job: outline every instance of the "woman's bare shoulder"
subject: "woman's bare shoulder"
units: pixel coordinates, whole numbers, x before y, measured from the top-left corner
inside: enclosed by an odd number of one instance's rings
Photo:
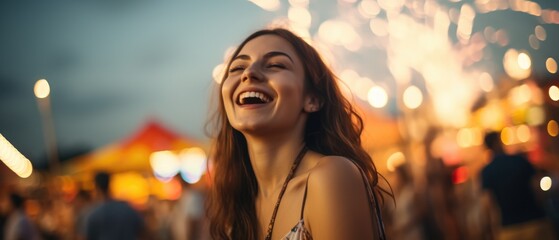
[[[351,160],[345,157],[337,156],[322,156],[318,161],[314,168],[310,171],[308,183],[309,191],[321,197],[335,197],[340,194],[345,194],[352,193],[356,187],[362,185],[362,180],[359,169],[357,167]]]
[[[356,165],[349,159],[345,157],[339,156],[322,156],[318,161],[314,168],[311,171],[310,177],[309,181],[316,182],[316,184],[320,184],[322,181],[327,183],[331,181],[343,183],[345,182],[343,181],[340,182],[338,178],[351,178],[360,179],[360,172]]]
[[[309,229],[312,233],[314,238],[319,239],[352,239],[352,236],[359,238],[359,236],[369,236],[372,232],[368,207],[368,197],[361,174],[357,166],[348,159],[344,157],[336,156],[323,156],[318,163],[310,172],[308,183],[307,208],[305,213],[309,224]]]

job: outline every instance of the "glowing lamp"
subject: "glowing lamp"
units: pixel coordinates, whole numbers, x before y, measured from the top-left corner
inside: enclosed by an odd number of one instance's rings
[[[37,81],[34,86],[34,93],[37,98],[45,98],[49,96],[50,92],[50,87],[46,79],[41,79]]]
[[[0,159],[6,166],[20,177],[22,178],[26,178],[30,176],[32,172],[33,168],[31,162],[24,156],[5,138],[0,134]]]

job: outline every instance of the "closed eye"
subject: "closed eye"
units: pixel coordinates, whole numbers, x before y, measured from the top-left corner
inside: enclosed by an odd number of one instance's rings
[[[279,68],[284,69],[286,68],[285,65],[278,63],[271,63],[266,66],[269,68]]]
[[[231,67],[229,70],[230,74],[231,73],[239,71],[243,71],[245,68],[245,66],[244,65],[236,65],[238,66]]]

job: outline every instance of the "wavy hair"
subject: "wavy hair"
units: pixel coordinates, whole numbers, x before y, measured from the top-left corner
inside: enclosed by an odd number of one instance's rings
[[[282,38],[289,42],[304,63],[305,83],[305,90],[317,97],[322,105],[319,111],[309,114],[305,128],[304,139],[308,148],[321,154],[342,156],[353,160],[364,170],[375,194],[382,198],[381,192],[387,192],[378,185],[379,175],[371,158],[361,145],[361,134],[363,130],[363,121],[347,99],[342,95],[335,76],[314,48],[302,39],[290,31],[282,28],[259,30],[246,38],[237,48],[232,55],[225,69],[222,84],[228,76],[228,70],[232,61],[249,41],[263,35],[274,35]],[[258,185],[249,158],[246,140],[242,134],[231,126],[226,115],[222,95],[218,93],[219,97],[218,107],[214,115],[213,129],[217,130],[212,149],[213,168],[211,172],[212,184],[207,205],[207,213],[210,220],[210,232],[213,239],[241,239],[256,240],[258,236],[258,223],[255,207],[255,201],[258,191]]]

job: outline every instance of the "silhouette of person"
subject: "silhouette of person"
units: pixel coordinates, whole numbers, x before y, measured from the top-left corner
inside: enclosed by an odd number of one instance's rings
[[[86,240],[96,240],[100,239],[107,240],[115,240],[140,239],[144,223],[139,213],[135,210],[126,202],[114,200],[110,195],[109,191],[110,179],[110,174],[104,172],[100,172],[95,175],[95,185],[101,201],[97,206],[93,208],[86,220]]]
[[[74,205],[74,212],[75,216],[74,217],[75,223],[74,230],[75,238],[78,240],[85,239],[85,235],[86,221],[87,217],[91,210],[93,205],[92,200],[90,193],[84,190],[79,190],[74,200],[73,207]]]
[[[40,239],[38,231],[25,212],[24,209],[25,198],[17,193],[11,193],[10,195],[11,211],[6,221],[4,229],[4,240],[33,240]]]
[[[395,169],[396,177],[396,182],[395,199],[397,204],[395,209],[392,223],[393,225],[393,235],[394,239],[409,240],[422,240],[424,234],[422,228],[423,212],[424,208],[420,202],[420,197],[417,192],[413,181],[413,177],[408,165],[402,164]]]
[[[490,197],[499,210],[501,223],[501,228],[497,235],[497,239],[536,239],[540,240],[549,239],[554,239],[553,231],[542,207],[538,202],[532,185],[536,170],[527,159],[524,155],[517,154],[513,155],[507,154],[504,150],[500,140],[500,135],[496,132],[489,132],[484,139],[484,144],[493,154],[490,163],[485,166],[481,171],[482,185],[483,189],[490,193]]]

